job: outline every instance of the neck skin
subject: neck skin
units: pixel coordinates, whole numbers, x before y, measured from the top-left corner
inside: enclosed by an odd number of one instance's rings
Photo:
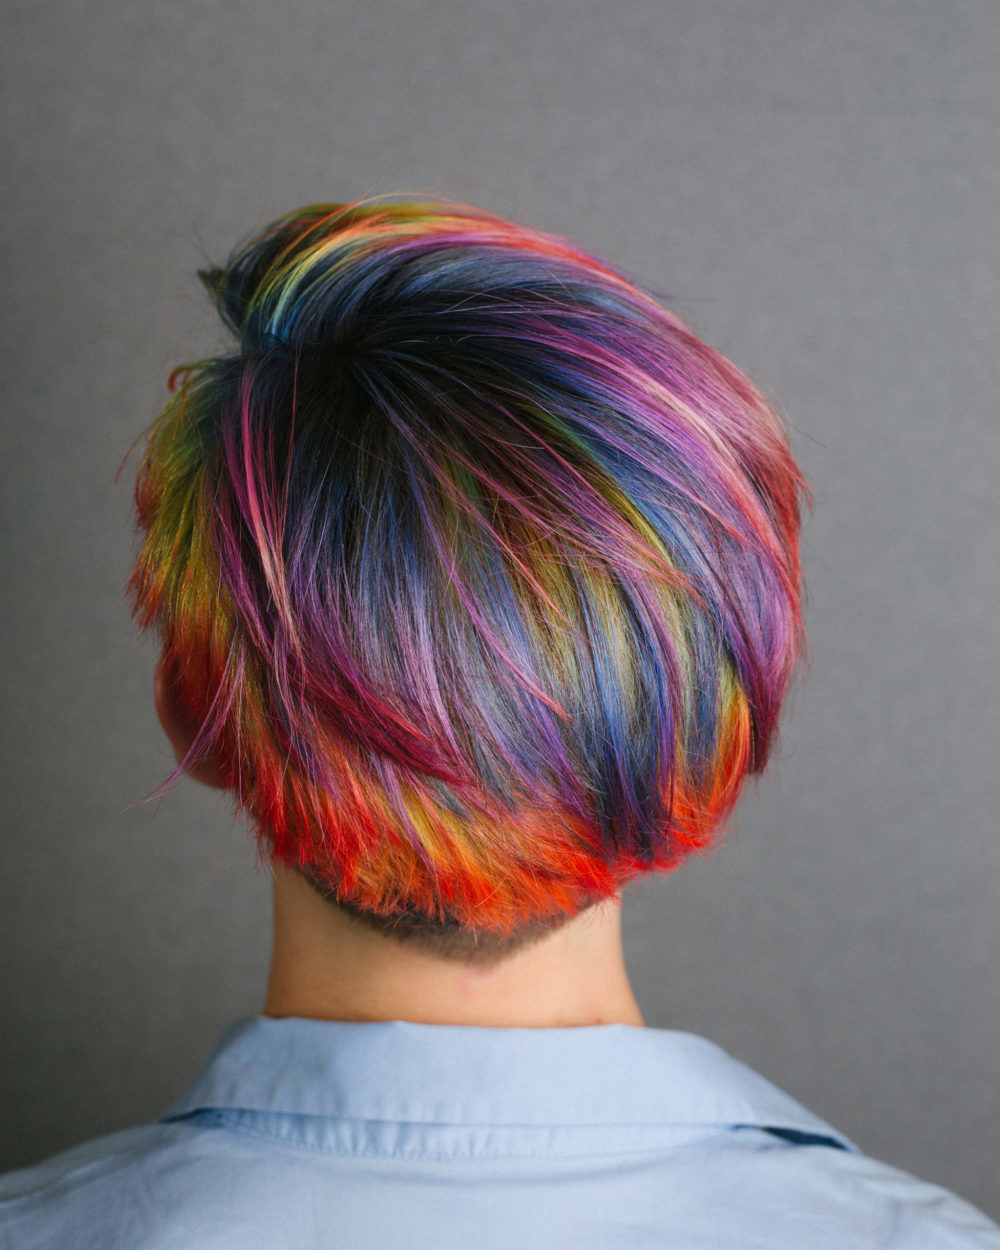
[[[565,1027],[619,1023],[640,1026],[644,1023],[627,977],[622,950],[620,899],[595,906],[544,938],[493,964],[471,964],[443,959],[370,929],[326,900],[296,871],[274,864],[274,944],[264,1015],[280,1018],[292,1016],[337,1021],[407,1021],[430,1024],[499,1027]]]

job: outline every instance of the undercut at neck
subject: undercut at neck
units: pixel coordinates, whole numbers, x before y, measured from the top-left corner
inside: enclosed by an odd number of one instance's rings
[[[509,934],[501,935],[488,930],[470,929],[449,916],[438,918],[413,907],[403,908],[389,914],[374,913],[338,898],[331,889],[299,869],[302,876],[327,904],[389,939],[404,943],[429,955],[458,963],[481,965],[495,964],[526,949],[559,930],[574,917],[561,913],[545,919],[527,921]]]

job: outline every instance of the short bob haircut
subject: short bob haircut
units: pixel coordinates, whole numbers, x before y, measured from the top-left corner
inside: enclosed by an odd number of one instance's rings
[[[612,895],[637,874],[669,869],[708,845],[750,775],[764,767],[800,644],[798,532],[805,489],[779,418],[751,383],[640,286],[570,243],[459,204],[386,200],[306,207],[270,225],[204,278],[238,343],[230,353],[177,370],[171,399],[150,432],[135,491],[142,545],[129,587],[139,625],[157,628],[180,709],[200,728],[185,765],[210,757],[257,830],[263,855],[295,867],[350,913],[458,956],[507,949]]]

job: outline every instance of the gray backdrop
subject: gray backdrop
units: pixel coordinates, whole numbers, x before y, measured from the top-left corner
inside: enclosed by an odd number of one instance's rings
[[[129,468],[116,486],[115,469],[162,401],[169,367],[217,344],[193,270],[256,225],[303,202],[417,188],[442,192],[574,237],[664,290],[694,327],[758,379],[787,415],[818,502],[805,542],[813,668],[792,699],[780,757],[719,854],[639,889],[629,903],[627,944],[638,995],[650,1024],[703,1032],[789,1090],[876,1156],[949,1186],[1000,1217],[998,835],[998,431],[996,407],[1000,7],[995,0],[553,0],[419,0],[391,5],[369,0],[166,0],[154,6],[113,0],[24,0],[6,5],[3,78],[13,167],[4,180],[4,611],[2,1164],[22,1164],[82,1138],[154,1116],[195,1071],[224,1023],[260,1009],[269,940],[269,895],[244,832],[213,796],[185,783],[160,805],[135,805],[171,766],[150,703],[154,652],[136,639],[121,598],[131,556]]]

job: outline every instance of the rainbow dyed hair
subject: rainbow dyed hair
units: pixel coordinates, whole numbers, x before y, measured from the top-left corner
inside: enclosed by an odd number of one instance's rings
[[[798,528],[804,485],[778,417],[748,380],[635,283],[567,242],[452,203],[366,202],[308,207],[273,223],[205,279],[239,344],[234,352],[177,371],[171,399],[152,429],[135,490],[143,540],[130,588],[139,624],[158,628],[180,708],[200,728],[187,762],[210,757],[254,822],[265,854],[299,869],[350,908],[374,917],[417,916],[484,935],[504,936],[569,917],[641,873],[671,868],[707,844],[736,801],[745,777],[763,768],[800,643]]]

